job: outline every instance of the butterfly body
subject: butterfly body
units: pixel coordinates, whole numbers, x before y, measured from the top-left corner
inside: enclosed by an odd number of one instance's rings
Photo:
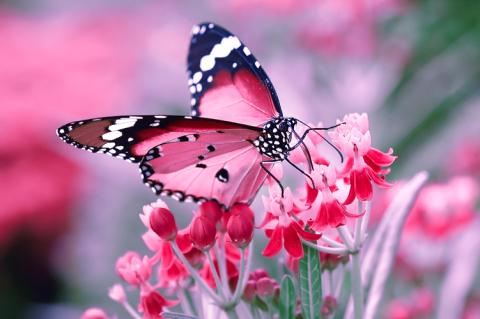
[[[299,137],[295,131],[296,119],[283,116],[278,97],[268,76],[248,48],[233,34],[213,23],[204,23],[194,27],[187,60],[189,89],[191,96],[191,116],[147,115],[133,115],[99,118],[69,123],[59,128],[56,132],[62,140],[76,147],[95,153],[103,153],[139,164],[143,182],[158,195],[167,195],[182,201],[196,201],[213,200],[228,208],[237,203],[251,203],[268,175],[275,178],[269,171],[275,163],[288,159],[290,152],[301,143],[291,144],[293,135]]]
[[[266,123],[263,128],[262,133],[258,138],[253,141],[253,143],[259,152],[267,156],[272,159],[281,161],[288,157],[290,150],[291,152],[290,143],[292,139],[293,130],[297,122],[295,118],[287,118],[279,117],[274,119],[273,119]]]

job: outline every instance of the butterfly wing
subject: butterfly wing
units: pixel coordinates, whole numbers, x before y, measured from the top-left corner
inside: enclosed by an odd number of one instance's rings
[[[280,104],[274,88],[270,80],[259,63],[247,47],[235,36],[221,27],[212,23],[204,23],[194,27],[188,57],[189,88],[191,93],[192,115],[233,121],[254,126],[260,126],[272,118],[282,116]]]
[[[161,144],[151,149],[140,164],[140,168],[144,182],[157,194],[171,196],[181,201],[188,200],[196,201],[215,200],[227,208],[231,207],[235,203],[250,203],[262,185],[267,175],[259,163],[267,158],[259,153],[252,143],[253,133],[244,129],[233,131],[200,133],[181,136],[175,140]],[[270,168],[271,164],[266,164],[266,169]]]
[[[242,138],[256,137],[259,133],[259,128],[218,120],[193,117],[155,115],[157,116],[125,116],[109,117],[73,122],[60,127],[57,131],[58,136],[67,143],[79,148],[92,152],[98,152],[121,158],[131,162],[140,162],[147,152],[152,148],[158,145],[188,134],[211,132],[229,132],[242,130],[251,134],[244,134]]]

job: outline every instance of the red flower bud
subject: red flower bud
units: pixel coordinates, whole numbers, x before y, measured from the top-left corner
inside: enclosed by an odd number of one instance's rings
[[[200,216],[201,216],[205,217],[211,220],[216,224],[222,217],[224,213],[222,209],[218,203],[214,201],[205,201],[207,202],[203,202],[200,206],[200,212],[199,210]]]
[[[164,208],[154,208],[150,214],[150,226],[153,231],[161,238],[165,240],[174,240],[176,236],[177,232],[177,227],[174,216],[168,209]]]
[[[228,221],[227,226],[227,232],[234,245],[240,248],[246,247],[251,241],[253,236],[254,224],[254,215],[250,208],[245,204],[238,204],[231,208],[231,215]]]
[[[257,294],[261,297],[271,297],[274,295],[276,286],[278,285],[274,279],[268,277],[264,277],[264,278],[259,279],[256,284],[256,286]]]
[[[243,294],[243,299],[248,302],[252,302],[256,295],[256,282],[253,280],[248,280],[245,286]]]
[[[190,238],[194,246],[201,250],[209,249],[215,242],[216,234],[216,228],[215,224],[212,220],[200,215],[195,217],[192,222],[190,226]]]

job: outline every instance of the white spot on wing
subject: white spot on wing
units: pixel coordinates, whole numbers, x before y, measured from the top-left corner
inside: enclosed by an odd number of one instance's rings
[[[194,74],[192,79],[195,84],[199,82],[201,80],[202,76],[202,72],[198,71],[200,72],[197,72]]]
[[[215,65],[215,58],[223,58],[228,56],[233,49],[237,49],[241,46],[241,42],[239,40],[236,36],[230,36],[222,39],[220,43],[214,45],[210,53],[201,58],[200,63],[200,69],[203,71],[207,71],[212,69]]]
[[[248,48],[249,47],[244,46],[243,51],[246,56],[248,56],[252,53],[251,52]]]
[[[136,120],[132,120],[134,121],[124,122],[122,122],[115,124],[109,126],[108,129],[111,131],[116,131],[135,126]]]
[[[101,147],[104,148],[112,148],[116,145],[115,144],[114,142],[110,142],[105,144]]]
[[[122,132],[120,131],[111,131],[113,132],[109,132],[102,135],[102,139],[107,140],[109,141],[114,140],[122,136]]]

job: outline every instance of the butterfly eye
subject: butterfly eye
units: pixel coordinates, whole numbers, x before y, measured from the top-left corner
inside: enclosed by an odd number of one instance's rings
[[[278,127],[280,131],[285,132],[287,131],[288,127],[288,126],[287,122],[281,122]]]

